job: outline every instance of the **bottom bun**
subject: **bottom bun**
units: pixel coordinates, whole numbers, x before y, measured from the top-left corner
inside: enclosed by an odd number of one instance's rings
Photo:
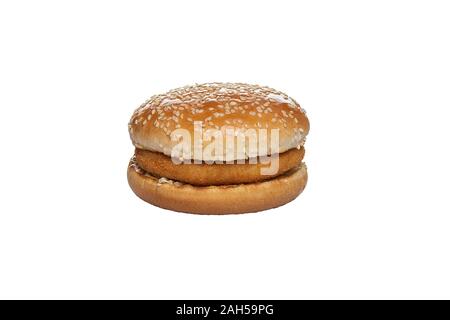
[[[272,179],[261,182],[247,184],[215,186],[195,186],[174,181],[163,178],[159,179],[146,173],[132,160],[128,168],[128,181],[131,188],[138,197],[147,202],[162,208],[175,211],[198,214],[234,214],[255,212],[277,207],[285,204],[296,198],[305,188],[307,181],[307,170],[304,164]]]

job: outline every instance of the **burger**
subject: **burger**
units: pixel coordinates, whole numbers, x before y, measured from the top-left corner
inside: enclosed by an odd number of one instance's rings
[[[255,212],[277,207],[292,201],[303,191],[307,182],[307,169],[303,161],[305,139],[309,131],[309,122],[305,112],[295,100],[281,92],[267,87],[238,83],[207,83],[179,88],[152,97],[140,106],[132,115],[128,128],[135,152],[129,164],[127,174],[129,185],[136,195],[143,200],[159,207],[175,211],[199,214],[233,214]]]

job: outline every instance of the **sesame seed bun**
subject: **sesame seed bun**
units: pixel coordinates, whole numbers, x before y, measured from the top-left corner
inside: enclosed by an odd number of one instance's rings
[[[135,194],[143,200],[159,207],[175,211],[199,214],[233,214],[255,212],[277,207],[292,201],[302,192],[307,182],[307,170],[304,164],[272,179],[261,182],[246,184],[202,187],[185,184],[163,178],[159,179],[146,173],[138,166],[133,158],[128,168],[128,182]]]
[[[171,140],[171,133],[177,129],[185,129],[194,137],[194,122],[201,121],[204,131],[209,129],[222,130],[230,126],[242,132],[249,129],[267,129],[269,133],[271,129],[279,129],[279,139],[278,150],[272,150],[269,136],[266,154],[258,155],[270,155],[274,153],[282,153],[286,151],[303,145],[305,138],[309,131],[309,122],[304,111],[297,102],[283,93],[267,87],[238,83],[209,83],[175,89],[163,94],[153,96],[135,111],[129,122],[129,131],[131,139],[136,148],[157,152],[170,156],[174,146],[178,143],[176,139]],[[213,160],[231,160],[244,159],[257,152],[247,143],[244,150],[237,150],[237,147],[230,149],[224,149],[223,155],[215,156]],[[203,150],[211,142],[205,141],[200,145],[195,146],[192,139],[191,148],[192,152],[184,157],[197,160],[195,148]],[[201,160],[212,160],[203,155]]]

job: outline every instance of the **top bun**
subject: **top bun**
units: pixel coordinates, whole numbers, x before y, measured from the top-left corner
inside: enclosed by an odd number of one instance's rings
[[[129,123],[129,132],[132,141],[136,148],[162,153],[171,157],[172,148],[179,143],[171,134],[176,129],[186,129],[194,138],[194,122],[201,122],[203,133],[210,129],[223,131],[227,128],[233,128],[238,132],[245,132],[249,129],[253,129],[257,132],[261,129],[267,129],[268,135],[268,146],[265,155],[270,155],[277,152],[281,153],[293,148],[302,146],[309,131],[309,122],[304,111],[297,102],[283,93],[267,87],[238,83],[208,83],[184,87],[172,90],[166,93],[153,96],[138,108],[134,113]],[[247,142],[244,146],[245,150],[237,150],[237,143],[234,143],[234,149],[225,150],[226,160],[235,160],[249,157],[255,152]],[[279,145],[277,151],[270,146],[270,135],[271,129],[279,129]],[[197,145],[191,144],[193,152],[183,157],[195,159],[195,148],[204,148],[215,139]],[[214,158],[218,160],[225,160],[225,155],[222,159]]]

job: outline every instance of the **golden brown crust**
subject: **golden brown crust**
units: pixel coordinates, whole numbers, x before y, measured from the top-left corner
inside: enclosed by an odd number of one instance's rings
[[[204,163],[200,164],[174,164],[170,157],[163,155],[162,153],[149,151],[140,149],[136,149],[135,154],[137,163],[143,170],[152,175],[158,177],[163,177],[189,184],[202,186],[235,184],[259,182],[282,174],[299,165],[303,158],[305,152],[303,146],[299,149],[294,148],[279,155],[279,170],[270,175],[261,175],[262,168],[268,168],[269,164],[263,164],[261,163],[251,164],[247,159],[246,164],[209,164]]]
[[[279,129],[279,150],[267,149],[267,154],[282,153],[290,149],[303,145],[305,138],[309,131],[309,122],[304,111],[297,102],[283,93],[267,87],[237,83],[210,83],[174,89],[164,94],[154,96],[138,108],[134,113],[129,123],[129,130],[131,139],[137,148],[163,153],[170,156],[173,148],[178,142],[171,140],[170,135],[175,129],[185,129],[194,137],[194,122],[199,120],[202,124],[204,131],[211,129],[217,130],[232,127],[240,130],[257,129]],[[231,159],[242,159],[242,155],[236,148],[232,151],[224,151]],[[210,142],[205,140],[201,146],[203,151]],[[247,144],[243,154],[252,154]],[[188,157],[197,159],[196,155],[192,154]],[[191,147],[194,151],[194,143],[192,138]]]
[[[128,181],[135,194],[143,200],[159,207],[175,211],[199,214],[231,214],[255,212],[277,207],[292,201],[302,192],[307,182],[307,170],[304,164],[292,170],[285,174],[267,181],[257,183],[225,186],[219,186],[199,187],[156,178],[142,172],[132,160],[128,168]]]

